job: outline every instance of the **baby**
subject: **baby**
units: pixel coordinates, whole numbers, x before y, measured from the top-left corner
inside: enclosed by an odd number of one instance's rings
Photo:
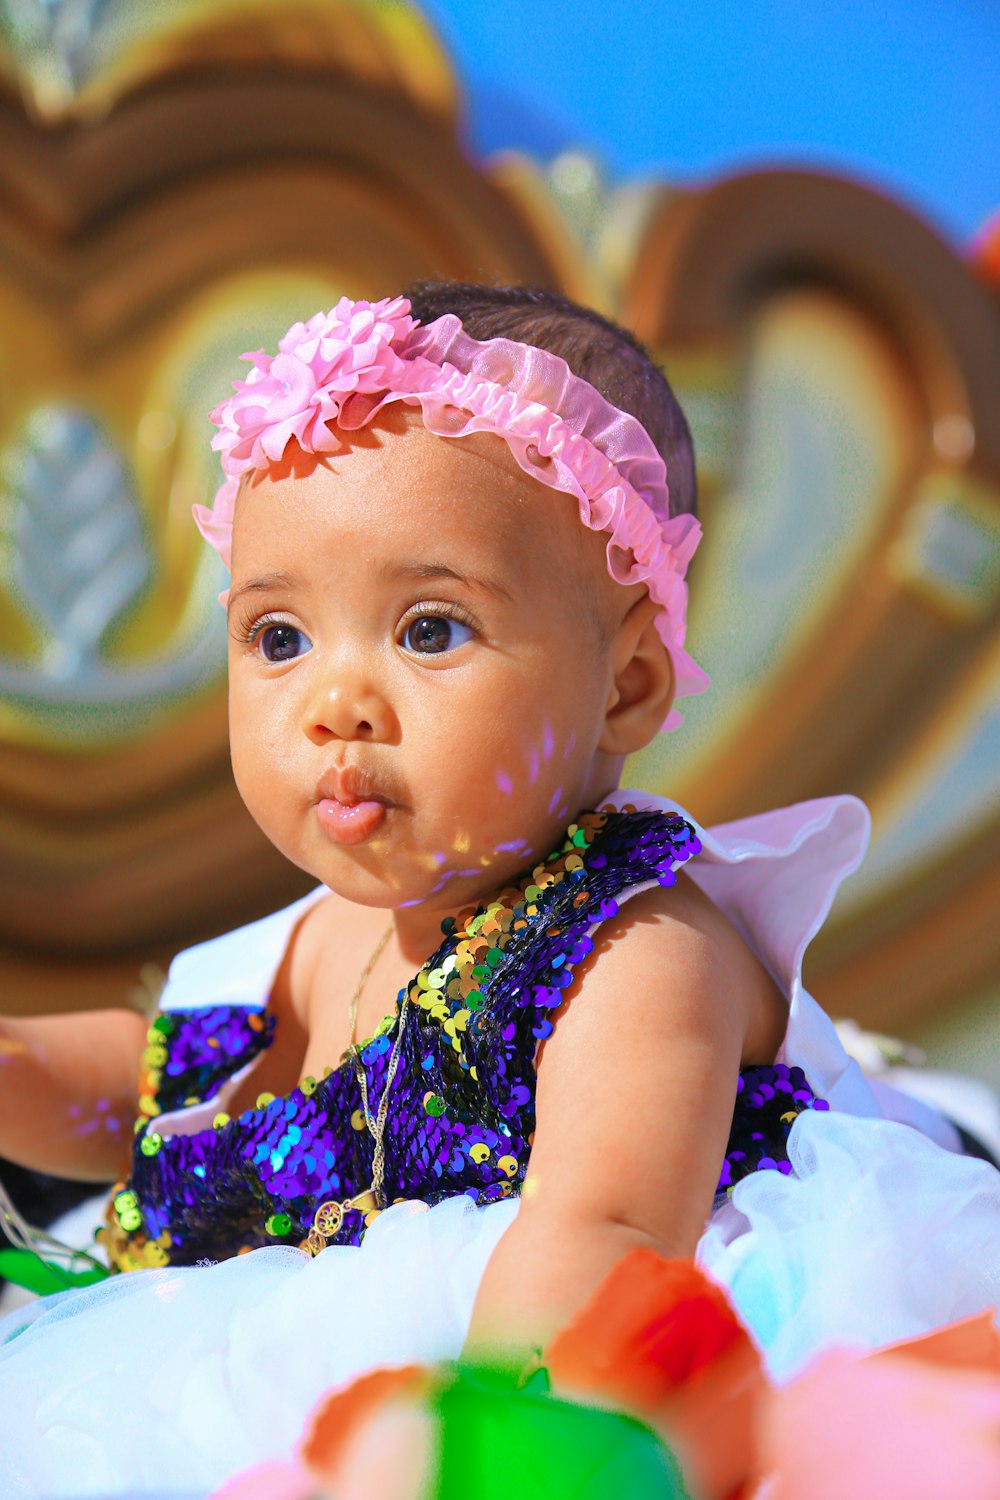
[[[87,1296],[71,1291],[0,1322],[0,1376],[19,1397],[1,1436],[41,1432],[55,1368],[95,1393],[79,1423],[134,1483],[149,1447],[179,1452],[174,1483],[204,1483],[289,1447],[322,1390],[375,1364],[476,1354],[520,1364],[579,1308],[614,1263],[636,1245],[698,1259],[728,1285],[779,1376],[838,1334],[873,1346],[987,1305],[1000,1176],[962,1157],[955,1130],[926,1107],[867,1083],[800,982],[802,952],[864,848],[868,818],[854,798],[826,799],[705,833],[670,800],[619,789],[625,758],[679,721],[673,701],[706,685],[684,646],[687,565],[698,539],[690,436],[666,381],[631,335],[560,297],[531,289],[419,284],[394,301],[349,303],[294,327],[213,415],[227,482],[198,524],[232,569],[227,598],[232,762],[241,797],[272,843],[320,884],[292,908],[179,956],[152,1028],[125,1013],[1,1023],[0,1154],[71,1177],[118,1176],[101,1236],[115,1271],[155,1270],[143,1299],[117,1274]],[[127,1448],[120,1390],[98,1394],[86,1351],[135,1339],[157,1373],[156,1433]],[[913,1282],[931,1186],[960,1228]],[[86,1134],[68,1115],[121,1117],[141,1076],[137,1126]],[[900,1264],[896,1294],[885,1294],[886,1269]]]
[[[657,624],[662,608],[643,582],[623,585],[608,575],[608,533],[581,527],[577,502],[529,475],[491,427],[443,441],[422,424],[420,407],[393,403],[367,425],[343,433],[336,451],[306,456],[294,441],[264,468],[248,468],[235,502],[229,599],[231,740],[236,783],[256,822],[287,857],[330,889],[294,930],[272,997],[280,1042],[229,1107],[236,1114],[265,1089],[278,1095],[341,1056],[352,1040],[348,1001],[375,948],[357,1015],[357,1035],[371,1037],[394,996],[441,943],[442,922],[482,903],[559,845],[568,821],[618,788],[625,756],[650,742],[671,710],[677,677]],[[692,1254],[710,1212],[730,1127],[740,1065],[772,1061],[785,1029],[786,1001],[747,944],[697,886],[682,877],[674,888],[652,887],[605,924],[597,948],[580,962],[538,1052],[537,1124],[518,1219],[490,1263],[473,1320],[472,1341],[541,1340],[560,1325],[617,1259],[636,1243],[652,1243],[668,1254]],[[684,511],[693,506],[693,464],[685,424],[661,376],[621,333],[553,296],[473,289],[459,294],[466,334],[479,337],[504,324],[557,352],[584,344],[586,373],[664,432]],[[448,289],[410,293],[410,309],[423,323],[437,315]]]

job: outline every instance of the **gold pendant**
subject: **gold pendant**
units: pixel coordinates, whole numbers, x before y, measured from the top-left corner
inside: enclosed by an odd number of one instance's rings
[[[331,1239],[338,1231],[343,1220],[345,1204],[330,1200],[320,1205],[315,1214],[313,1224],[313,1230],[325,1240]]]
[[[321,1204],[316,1210],[312,1226],[305,1240],[299,1243],[298,1248],[313,1256],[325,1249],[328,1241],[336,1235],[342,1224],[346,1211],[355,1210],[363,1214],[366,1228],[382,1210],[378,1197],[373,1188],[369,1188],[352,1198],[341,1202],[329,1200]]]
[[[350,1200],[345,1206],[356,1209],[366,1215],[373,1211],[380,1211],[381,1206],[373,1188],[369,1188]]]
[[[305,1240],[299,1243],[298,1248],[304,1251],[312,1257],[318,1255],[322,1250],[326,1248],[326,1241],[312,1229]]]

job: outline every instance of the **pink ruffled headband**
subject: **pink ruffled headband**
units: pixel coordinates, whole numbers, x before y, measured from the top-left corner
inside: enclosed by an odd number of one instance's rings
[[[710,680],[684,649],[687,598],[686,569],[702,535],[699,522],[691,515],[670,516],[665,463],[640,422],[607,401],[559,357],[530,345],[502,338],[480,343],[465,334],[458,317],[448,314],[425,326],[413,319],[405,297],[369,303],[342,298],[335,308],[289,328],[273,357],[260,351],[242,356],[253,364],[248,378],[210,414],[225,478],[212,507],[194,506],[198,529],[230,567],[234,505],[241,475],[279,463],[292,439],[307,453],[336,452],[343,446],[338,432],[363,428],[391,401],[420,406],[423,425],[437,435],[454,439],[483,430],[503,437],[521,468],[541,483],[576,497],[581,522],[588,528],[608,533],[607,558],[611,578],[622,584],[644,583],[660,608],[655,624],[674,665],[677,697],[703,692]],[[663,728],[675,728],[683,719],[673,710]]]

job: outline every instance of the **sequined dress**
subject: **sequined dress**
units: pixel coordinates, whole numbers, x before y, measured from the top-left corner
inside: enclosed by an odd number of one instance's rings
[[[824,799],[704,832],[670,801],[624,790],[575,823],[551,858],[479,912],[465,912],[411,985],[386,1133],[386,1197],[403,1200],[369,1221],[352,1211],[316,1245],[315,1210],[367,1188],[373,1160],[353,1068],[343,1065],[231,1120],[225,1106],[274,1037],[266,996],[297,920],[322,890],[270,918],[181,955],[174,963],[145,1054],[132,1174],[103,1202],[103,1242],[115,1274],[100,1286],[47,1298],[0,1319],[0,1439],[7,1496],[200,1494],[250,1463],[290,1456],[310,1409],[329,1388],[375,1365],[455,1357],[463,1342],[480,1276],[497,1241],[516,1215],[534,1127],[534,1053],[596,928],[638,891],[671,881],[681,864],[745,936],[789,998],[789,1027],[776,1064],[743,1073],[715,1206],[697,1257],[729,1290],[779,1379],[830,1341],[872,1347],[1000,1302],[995,1246],[1000,1242],[1000,1173],[962,1156],[956,1131],[923,1103],[865,1079],[800,981],[801,958],[843,879],[862,859],[868,815],[853,798]],[[380,1098],[401,1001],[362,1055],[372,1097]],[[928,1226],[948,1222],[949,1235],[929,1237]]]
[[[581,814],[553,855],[484,907],[464,914],[413,980],[385,1125],[385,1193],[388,1201],[417,1200],[430,1206],[459,1193],[481,1206],[518,1194],[525,1175],[535,1120],[535,1049],[554,1029],[550,1014],[560,1006],[576,965],[592,950],[595,928],[618,912],[618,896],[641,883],[674,884],[676,869],[701,851],[694,827],[675,812],[614,810]],[[261,1006],[203,1005],[154,1018],[144,1059],[132,1174],[113,1194],[103,1239],[118,1271],[223,1258],[278,1242],[315,1250],[317,1207],[352,1199],[372,1182],[374,1148],[354,1067],[350,1058],[318,1080],[309,1076],[286,1097],[263,1096],[235,1120],[217,1105],[220,1087],[271,1045],[276,1019]],[[720,1170],[719,1197],[752,1169],[791,1170],[784,1147],[793,1119],[805,1108],[827,1109],[826,1101],[815,1098],[801,1069],[782,1064],[748,1069],[739,1077],[729,1149]],[[370,1097],[381,1100],[400,1021],[401,991],[394,1012],[360,1053]],[[175,1107],[212,1106],[212,1123],[192,1134],[162,1134]],[[359,1244],[366,1216],[350,1209],[326,1244]]]

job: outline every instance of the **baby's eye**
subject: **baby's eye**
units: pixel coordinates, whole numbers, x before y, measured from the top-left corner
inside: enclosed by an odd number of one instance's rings
[[[261,653],[267,661],[276,663],[294,659],[311,649],[311,643],[304,633],[292,626],[284,624],[277,624],[266,627],[259,635],[258,642]]]
[[[454,618],[441,615],[423,615],[407,623],[403,638],[404,647],[419,654],[440,654],[463,644],[471,638],[474,632],[470,626]]]

